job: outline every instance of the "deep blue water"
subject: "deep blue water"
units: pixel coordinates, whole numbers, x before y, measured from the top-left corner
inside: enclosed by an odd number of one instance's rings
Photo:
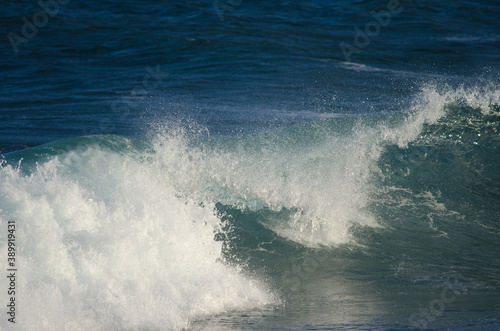
[[[19,329],[228,330],[412,330],[417,329],[500,330],[500,1],[251,1],[247,0],[195,1],[26,1],[7,2],[1,5],[0,188],[1,251],[7,252],[7,221],[16,221],[18,283],[16,325]],[[4,314],[0,322],[3,329],[13,327]],[[9,288],[5,276],[0,288]]]

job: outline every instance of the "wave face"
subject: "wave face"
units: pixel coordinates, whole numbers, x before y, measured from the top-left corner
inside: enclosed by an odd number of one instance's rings
[[[486,161],[493,169],[496,160],[484,158],[489,154],[494,155],[497,140],[499,92],[493,88],[469,90],[463,89],[449,90],[429,86],[416,96],[410,110],[404,114],[379,115],[362,118],[345,117],[294,125],[269,132],[237,138],[233,137],[217,137],[192,141],[185,133],[161,131],[153,140],[153,147],[161,175],[173,182],[177,191],[201,201],[209,201],[251,212],[263,213],[259,221],[278,235],[310,247],[335,245],[353,242],[351,229],[353,225],[380,227],[379,218],[373,211],[373,201],[380,191],[390,189],[396,182],[408,180],[409,175],[417,172],[420,177],[423,170],[414,168],[430,155],[431,149],[435,155],[454,147],[454,157],[463,159],[463,154],[474,153],[473,157],[483,168]],[[417,183],[404,183],[408,190]],[[455,164],[458,169],[465,168],[466,164]],[[429,171],[437,165],[429,165]]]
[[[498,253],[500,181],[500,92],[496,88],[455,89],[427,86],[415,97],[411,108],[403,112],[357,117],[342,117],[305,123],[245,136],[211,136],[201,130],[189,130],[174,124],[158,125],[149,141],[141,141],[112,135],[75,138],[7,154],[0,169],[0,217],[4,225],[9,220],[16,220],[18,241],[19,301],[23,303],[23,329],[32,329],[35,324],[45,329],[180,329],[211,316],[227,312],[274,306],[284,301],[282,294],[291,293],[296,282],[282,276],[290,270],[290,262],[304,250],[322,250],[352,259],[353,251],[365,256],[356,273],[378,275],[375,267],[368,262],[374,256],[396,262],[398,273],[407,282],[432,277],[426,258],[450,273],[458,262],[466,271],[457,271],[465,278],[475,262],[466,262],[472,246]],[[442,259],[424,254],[430,239],[436,250],[448,247]],[[484,270],[483,278],[498,281],[494,268]],[[494,255],[483,256],[482,264],[494,263]],[[6,242],[2,239],[0,250],[6,251]]]

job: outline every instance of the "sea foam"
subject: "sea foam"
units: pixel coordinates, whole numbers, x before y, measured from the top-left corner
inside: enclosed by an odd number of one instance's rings
[[[123,154],[97,148],[88,148],[84,150],[79,149],[54,157],[40,164],[29,174],[14,166],[4,164],[0,169],[0,218],[5,227],[8,220],[16,220],[18,287],[16,299],[19,304],[16,327],[23,330],[48,329],[52,330],[73,329],[83,330],[136,329],[178,329],[186,327],[195,319],[230,310],[258,307],[276,301],[261,282],[222,263],[221,243],[214,240],[214,232],[218,231],[219,220],[215,214],[213,204],[207,203],[203,206],[189,198],[179,196],[165,181],[159,181],[152,168],[131,153]],[[6,252],[6,242],[2,239],[1,250]],[[4,317],[0,322],[3,327],[8,327]],[[8,288],[4,276],[3,287]]]
[[[66,150],[46,146],[42,154],[37,148],[25,151],[26,161],[4,163],[0,168],[0,218],[6,229],[6,222],[15,219],[17,251],[19,319],[19,329],[177,329],[188,327],[192,321],[232,310],[260,307],[277,302],[277,297],[256,274],[251,276],[224,263],[223,243],[214,239],[222,229],[217,203],[252,212],[271,211],[259,221],[280,236],[307,246],[336,245],[356,241],[351,232],[354,225],[374,227],[381,226],[369,209],[373,194],[381,189],[373,179],[382,173],[379,160],[387,145],[403,148],[418,139],[425,127],[437,123],[447,116],[447,105],[458,102],[479,109],[482,114],[498,113],[499,95],[497,89],[440,89],[428,85],[417,95],[411,107],[393,116],[354,119],[340,117],[330,120],[303,123],[253,135],[231,137],[196,134],[180,129],[182,125],[163,124],[157,127],[145,147],[138,148],[130,139],[114,136],[75,138],[85,144],[64,143]],[[0,250],[6,251],[6,241],[2,240]],[[6,319],[1,319],[0,325],[7,327]]]

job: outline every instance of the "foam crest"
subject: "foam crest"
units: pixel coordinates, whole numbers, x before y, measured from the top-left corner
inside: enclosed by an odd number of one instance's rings
[[[354,222],[375,226],[374,220],[363,210],[369,189],[367,182],[370,160],[365,157],[372,146],[367,141],[372,137],[345,135],[332,132],[324,123],[304,125],[263,135],[249,136],[236,139],[220,138],[201,144],[192,144],[182,135],[173,137],[161,133],[154,139],[158,170],[169,181],[173,180],[177,191],[201,201],[216,202],[254,211],[269,210],[278,213],[287,210],[288,219],[270,217],[264,223],[274,231],[292,240],[313,246],[343,243],[351,240],[349,230]]]
[[[382,137],[386,143],[395,143],[401,148],[406,148],[409,142],[416,140],[422,131],[425,124],[433,124],[446,115],[450,105],[459,104],[477,109],[484,115],[494,113],[498,114],[500,102],[500,90],[491,85],[481,88],[477,87],[471,88],[461,87],[454,89],[448,87],[440,88],[430,84],[422,88],[422,90],[414,99],[412,108],[408,116],[404,119],[404,123],[400,123],[396,126],[387,126],[381,127]]]
[[[124,155],[97,148],[90,148],[85,151],[77,150],[54,158],[39,165],[29,176],[9,165],[0,166],[0,217],[3,225],[9,220],[17,221],[18,265],[18,302],[22,302],[17,326],[23,330],[44,329],[59,330],[63,329],[96,330],[123,329],[178,329],[186,327],[195,319],[235,309],[245,309],[272,303],[275,299],[258,280],[246,276],[222,263],[221,244],[213,239],[220,221],[214,214],[214,204],[207,203],[203,206],[191,199],[179,196],[168,182],[158,180],[149,164],[138,154],[131,153]],[[6,251],[6,244],[3,239],[0,250]],[[6,318],[0,321],[5,328]]]
[[[310,246],[333,245],[352,242],[351,228],[355,225],[368,226],[379,226],[367,207],[377,189],[372,181],[374,174],[379,174],[378,161],[386,146],[396,144],[401,148],[418,139],[425,125],[435,123],[447,115],[447,105],[462,99],[469,106],[478,107],[485,113],[498,99],[498,91],[494,89],[441,89],[428,85],[416,96],[410,109],[404,109],[401,114],[383,122],[374,122],[369,118],[355,122],[347,118],[296,125],[261,134],[237,138],[233,137],[219,137],[206,140],[200,139],[189,139],[190,134],[180,133],[168,126],[159,131],[153,140],[157,170],[168,181],[173,183],[177,191],[198,201],[214,203],[218,202],[246,210],[272,210],[276,217],[270,216],[261,221],[275,232],[291,240]]]

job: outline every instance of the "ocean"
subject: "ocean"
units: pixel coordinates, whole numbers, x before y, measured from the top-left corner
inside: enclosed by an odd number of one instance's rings
[[[1,4],[0,174],[1,330],[500,330],[500,1],[322,0],[298,1],[224,0],[184,1],[122,1],[20,0]]]

